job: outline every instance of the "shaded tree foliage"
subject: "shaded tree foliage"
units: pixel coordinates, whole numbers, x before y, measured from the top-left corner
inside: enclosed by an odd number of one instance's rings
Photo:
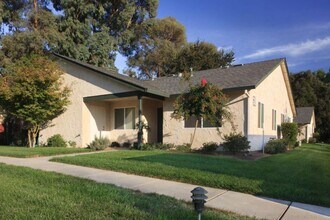
[[[295,74],[290,74],[290,80],[291,84],[296,107],[303,107],[314,106],[315,110],[316,120],[316,132],[318,132],[320,136],[320,140],[326,142],[330,143],[330,85],[329,81],[330,77],[330,72],[326,72],[322,70],[319,70],[314,72],[310,71],[305,71]]]
[[[226,66],[230,64],[234,61],[234,54],[232,51],[226,52],[222,49],[218,50],[218,48],[213,44],[206,42],[200,41],[195,42],[187,44],[178,54],[176,61],[176,72],[188,72],[191,68],[195,71],[210,69],[222,67]]]
[[[98,66],[107,67],[114,67],[115,51],[128,51],[133,50],[136,38],[134,34],[135,28],[148,19],[155,17],[158,5],[158,0],[112,0],[108,1],[100,0],[93,1],[85,0],[3,0],[3,13],[1,16],[4,24],[8,26],[10,33],[3,38],[0,59],[3,63],[7,63],[19,58],[17,54],[27,55],[31,52],[40,54],[45,50],[49,50],[81,60]],[[51,10],[52,6],[59,12],[56,16]]]
[[[151,19],[136,29],[137,37],[136,49],[132,53],[127,53],[129,70],[126,71],[132,75],[132,70],[137,70],[138,74],[137,75],[141,78],[149,78],[177,74],[181,72],[188,72],[192,69],[195,71],[221,67],[228,65],[234,61],[234,53],[220,50],[214,45],[210,43],[198,41],[194,43],[187,43],[186,38],[185,29],[183,25],[178,22],[175,18],[169,17],[162,19]]]
[[[177,53],[183,47],[186,42],[185,27],[172,17],[168,17],[163,19],[151,19],[136,29],[137,39],[138,39],[135,50],[128,54],[128,63],[129,67],[138,69],[140,78],[148,78],[164,76],[173,72],[175,66],[174,65]]]

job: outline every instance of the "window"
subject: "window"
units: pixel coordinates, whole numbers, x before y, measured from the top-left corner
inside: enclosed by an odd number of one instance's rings
[[[196,118],[195,116],[192,116],[187,119],[185,119],[184,123],[184,127],[187,128],[195,128]],[[201,119],[199,119],[198,122],[197,128],[198,126],[200,129],[201,125]]]
[[[119,109],[115,109],[115,129],[135,129],[135,108],[121,108]]]
[[[276,110],[273,109],[272,112],[272,130],[276,130],[277,126],[277,125],[276,122],[277,124],[276,119]]]
[[[205,120],[202,118],[198,120],[198,126],[196,127],[201,128],[206,128],[221,127],[221,125],[215,126],[214,126],[207,120]],[[191,117],[185,120],[184,123],[184,127],[187,128],[195,128],[196,118],[195,116],[191,116]]]
[[[258,102],[258,128],[264,128],[264,104],[260,102]]]

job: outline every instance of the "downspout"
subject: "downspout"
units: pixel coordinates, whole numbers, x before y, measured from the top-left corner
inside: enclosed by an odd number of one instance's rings
[[[140,95],[138,95],[138,145],[138,149],[141,149],[142,139],[143,134],[142,121],[142,96]]]

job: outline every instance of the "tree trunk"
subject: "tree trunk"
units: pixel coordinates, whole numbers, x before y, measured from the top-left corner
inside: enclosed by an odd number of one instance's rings
[[[37,29],[38,25],[37,13],[38,9],[38,0],[34,0],[33,4],[35,13],[33,24],[34,28]]]
[[[198,119],[196,119],[195,126],[195,128],[193,134],[191,138],[190,146],[191,148],[195,137],[195,134],[197,129],[198,123]]]
[[[38,133],[40,129],[39,130],[39,126],[36,127],[28,129],[28,142],[29,148],[34,148],[36,144],[36,138]]]

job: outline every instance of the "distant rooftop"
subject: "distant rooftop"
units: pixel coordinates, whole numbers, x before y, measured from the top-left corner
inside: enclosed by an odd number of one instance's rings
[[[314,107],[298,107],[300,108],[296,108],[297,114],[298,115],[294,118],[294,122],[295,122],[299,124],[309,124],[311,121],[313,115],[314,109]]]

